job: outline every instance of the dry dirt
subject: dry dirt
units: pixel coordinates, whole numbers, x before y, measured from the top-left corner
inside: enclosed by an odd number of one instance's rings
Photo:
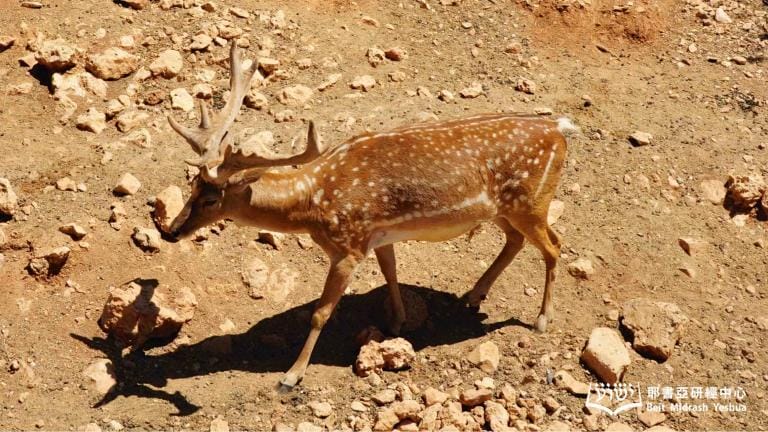
[[[491,375],[499,388],[505,382],[537,399],[553,395],[565,408],[527,428],[545,428],[554,420],[566,420],[575,431],[584,429],[584,400],[546,383],[547,372],[568,368],[582,382],[595,380],[577,360],[593,327],[619,327],[609,314],[630,298],[647,297],[677,304],[691,320],[672,357],[665,364],[634,356],[624,381],[641,385],[743,387],[747,412],[669,413],[663,425],[678,430],[768,430],[768,375],[766,222],[751,218],[735,224],[726,208],[703,201],[699,183],[710,178],[725,181],[729,173],[768,172],[768,143],[766,51],[768,5],[759,0],[724,2],[733,23],[701,22],[695,7],[682,2],[594,2],[485,0],[372,2],[333,1],[290,2],[242,0],[235,5],[252,13],[248,20],[227,14],[230,1],[217,1],[217,12],[196,14],[194,8],[161,9],[157,2],[138,12],[107,0],[42,0],[42,9],[23,8],[17,0],[1,0],[0,33],[17,38],[14,46],[0,54],[0,176],[11,180],[23,208],[0,226],[8,236],[0,266],[0,430],[77,430],[92,422],[107,430],[111,419],[130,430],[206,430],[219,415],[235,430],[271,430],[277,422],[296,426],[304,420],[331,428],[348,427],[351,414],[375,422],[376,406],[360,415],[349,406],[394,383],[462,390],[487,375],[465,362],[466,354],[483,341],[492,340],[502,349],[501,366]],[[286,75],[261,89],[269,101],[265,110],[243,109],[235,129],[272,130],[282,152],[306,126],[300,119],[316,119],[326,143],[337,143],[365,130],[381,130],[422,120],[426,111],[442,119],[493,111],[532,111],[543,106],[572,118],[583,132],[570,139],[567,165],[557,194],[566,211],[555,226],[565,242],[555,293],[556,317],[546,335],[535,334],[530,327],[538,313],[544,268],[539,252],[527,246],[497,282],[478,314],[463,307],[457,297],[468,290],[503,246],[503,234],[489,225],[467,242],[466,236],[445,243],[396,245],[400,283],[427,302],[430,317],[422,327],[404,334],[419,354],[411,370],[381,373],[382,384],[356,377],[351,366],[358,350],[354,336],[369,324],[383,327],[383,278],[373,257],[365,261],[321,338],[303,383],[291,393],[279,395],[274,386],[295,357],[307,332],[312,304],[320,292],[328,260],[317,247],[303,250],[291,236],[280,250],[255,241],[257,230],[227,224],[203,242],[165,243],[155,255],[140,251],[129,238],[134,226],[151,227],[149,198],[173,183],[187,191],[184,160],[193,154],[165,123],[171,100],[150,108],[141,104],[150,91],[194,86],[203,63],[218,73],[213,83],[217,99],[226,86],[225,47],[216,46],[192,63],[187,48],[192,35],[225,17],[245,29],[252,54],[266,35],[275,42],[270,55],[280,60]],[[163,50],[176,47],[186,58],[179,78],[110,81],[107,98],[77,99],[77,113],[66,121],[43,76],[34,77],[18,61],[37,31],[52,39],[60,37],[88,52],[116,44],[121,35],[136,35],[136,46],[130,49],[145,67]],[[183,329],[178,342],[126,358],[96,325],[109,288],[139,278],[156,282],[161,291],[190,286],[200,303],[195,316]],[[92,106],[103,110],[107,100],[130,91],[132,101],[153,115],[145,124],[153,140],[148,148],[125,142],[113,122],[99,135],[75,129],[74,118]],[[241,266],[253,257],[298,271],[295,288],[283,303],[250,298],[241,278]],[[276,123],[272,113],[284,110],[275,96],[284,86],[297,83],[315,87],[331,73],[342,73],[341,81],[295,110],[297,121]],[[74,250],[61,274],[40,280],[24,270],[34,251],[64,245]],[[120,387],[104,400],[88,383],[82,371],[99,357],[112,359]],[[368,65],[367,48],[400,46],[409,53],[404,61]],[[116,198],[110,190],[125,171],[135,174],[143,184],[136,196]],[[575,279],[564,268],[579,256],[591,259],[597,270],[589,280]],[[83,246],[58,231],[59,225],[75,221],[89,230]],[[128,218],[119,232],[108,225],[110,202],[123,202]],[[678,237],[696,237],[708,243],[702,253],[690,258],[678,245]],[[370,73],[380,84],[364,93],[348,88],[353,76]],[[598,419],[599,429],[617,419],[637,430],[646,429],[632,412]],[[312,400],[331,401],[334,414],[321,421],[306,406]],[[85,192],[60,191],[48,186],[67,176],[88,186]],[[626,138],[637,129],[653,134],[651,145],[633,148]],[[283,9],[289,24],[278,30],[259,19]],[[457,92],[475,82],[483,84],[484,96],[462,99]],[[533,96],[514,90],[518,77],[530,78],[538,86]],[[27,82],[34,84],[29,94],[13,94],[7,87]],[[436,94],[446,88],[457,96],[451,103],[438,100]],[[387,74],[399,70],[406,74],[403,82],[391,82]],[[236,325],[225,337],[219,326],[229,319]],[[295,60],[310,58],[313,66],[300,70]],[[363,15],[378,19],[379,27],[362,22]],[[519,43],[520,53],[504,52],[511,43]],[[728,60],[736,55],[746,58],[744,66]],[[81,287],[67,290],[68,279]],[[106,150],[113,160],[101,163]]]

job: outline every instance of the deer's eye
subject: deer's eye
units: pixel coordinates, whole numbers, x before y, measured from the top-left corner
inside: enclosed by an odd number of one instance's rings
[[[214,198],[211,198],[204,200],[203,203],[202,203],[204,207],[209,207],[217,203],[218,200]]]

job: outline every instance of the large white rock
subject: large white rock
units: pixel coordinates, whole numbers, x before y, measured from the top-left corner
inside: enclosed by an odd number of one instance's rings
[[[183,59],[181,53],[175,50],[170,49],[164,51],[159,54],[158,58],[149,65],[149,69],[153,76],[160,76],[169,79],[178,75],[183,68]]]
[[[136,71],[138,67],[139,57],[128,52],[120,48],[112,47],[103,51],[89,55],[85,65],[85,69],[100,79],[109,80],[114,80],[119,79]]]
[[[591,334],[586,347],[582,353],[581,360],[589,369],[593,371],[602,382],[613,384],[620,381],[631,362],[630,354],[625,346],[622,337],[613,329],[604,327],[594,328]]]
[[[40,65],[53,72],[60,72],[71,68],[76,65],[77,50],[61,38],[53,40],[45,40],[35,54],[35,59]]]
[[[9,180],[5,178],[0,178],[0,215],[9,216],[13,216],[17,208],[18,198],[13,189]]]
[[[172,105],[172,108],[181,110],[185,112],[188,112],[194,109],[194,99],[188,92],[185,88],[177,88],[173,90],[170,93]]]
[[[467,355],[467,360],[484,372],[489,373],[493,373],[498,368],[500,359],[500,354],[498,346],[493,341],[486,341],[478,346]]]
[[[640,355],[660,361],[665,361],[671,356],[676,345],[682,337],[685,325],[689,320],[676,304],[654,301],[642,298],[628,300],[622,307],[621,325],[632,335],[632,346]]]
[[[113,189],[113,193],[120,195],[133,195],[137,193],[141,186],[141,182],[134,176],[130,173],[124,173],[118,181],[116,185]]]
[[[385,370],[399,370],[409,367],[410,363],[415,359],[415,353],[411,344],[406,340],[402,338],[397,338],[384,341],[380,343],[374,340],[369,341],[366,345],[362,346],[355,363],[355,371],[360,376],[367,376],[376,371]]]
[[[89,379],[89,382],[98,393],[103,395],[109,392],[117,383],[112,362],[108,359],[98,359],[87,367],[83,372],[83,375]]]
[[[161,293],[157,287],[153,288],[143,287],[137,283],[131,282],[124,288],[110,288],[108,298],[98,322],[101,329],[127,345],[139,345],[151,338],[165,338],[176,335],[182,326],[193,318],[197,303],[196,297],[189,288],[183,287],[169,299],[170,294]]]
[[[171,225],[175,219],[181,212],[184,207],[184,202],[181,189],[174,185],[170,185],[156,196],[153,214],[154,220],[163,232],[169,232]]]
[[[311,99],[313,94],[313,90],[306,86],[302,85],[292,85],[294,86],[285,87],[278,95],[278,100],[282,103],[289,106],[301,106]]]

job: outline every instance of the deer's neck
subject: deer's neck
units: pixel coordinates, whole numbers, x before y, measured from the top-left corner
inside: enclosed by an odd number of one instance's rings
[[[310,219],[309,203],[313,187],[304,175],[302,170],[287,172],[267,172],[257,181],[248,185],[243,191],[245,195],[242,200],[249,204],[239,212],[241,222],[266,229],[281,232],[303,232],[307,230]]]

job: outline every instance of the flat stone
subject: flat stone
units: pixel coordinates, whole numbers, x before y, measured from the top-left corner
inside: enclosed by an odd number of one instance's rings
[[[492,341],[488,341],[479,345],[467,355],[467,360],[484,372],[489,374],[495,372],[499,365],[500,357],[499,347]]]
[[[98,394],[103,395],[108,393],[117,383],[116,377],[114,371],[114,367],[112,363],[109,359],[98,359],[87,367],[83,372],[83,375],[88,378],[92,387]]]
[[[170,92],[172,108],[188,112],[194,110],[194,99],[188,92],[185,88],[176,88]]]
[[[312,412],[314,416],[320,418],[324,418],[328,417],[332,414],[333,410],[331,405],[327,402],[323,402],[313,401],[308,404],[308,405]]]
[[[671,355],[676,345],[682,337],[685,325],[689,320],[676,304],[654,301],[642,298],[628,300],[622,307],[621,325],[632,337],[632,346],[637,352],[645,357],[665,362]]]
[[[622,378],[626,369],[631,364],[631,358],[622,338],[615,330],[604,327],[594,328],[591,334],[586,347],[582,353],[581,360],[589,369],[593,371],[602,382],[613,384],[619,382]]]
[[[76,122],[76,126],[78,129],[94,133],[99,134],[107,127],[105,114],[92,107],[87,110],[87,112],[77,117]]]
[[[124,173],[118,181],[114,188],[113,187],[113,192],[118,195],[135,195],[141,187],[141,182],[134,176],[130,173]]]
[[[74,240],[80,240],[86,236],[88,232],[84,228],[77,224],[73,223],[69,223],[59,227],[59,231],[70,236]]]
[[[184,207],[184,202],[181,189],[174,185],[170,185],[156,196],[153,214],[153,219],[163,232],[169,232],[172,224],[176,218],[181,212]]]
[[[120,48],[112,47],[101,52],[92,54],[87,57],[85,67],[88,72],[101,79],[108,80],[114,80],[119,79],[134,72],[138,69],[138,65],[139,57],[128,52]]]
[[[162,245],[161,235],[158,230],[140,227],[135,227],[132,236],[134,243],[141,249],[147,252],[155,252],[159,251]]]
[[[76,66],[77,50],[64,40],[59,38],[54,40],[45,40],[35,54],[35,58],[36,62],[50,71],[55,72],[61,72]]]
[[[181,53],[175,50],[170,49],[161,52],[157,58],[149,65],[149,69],[153,76],[160,76],[167,79],[173,78],[179,74],[183,68],[184,63]]]
[[[570,275],[576,278],[581,279],[589,279],[595,272],[592,262],[588,258],[581,257],[567,265],[567,270]]]
[[[462,404],[469,407],[480,405],[489,400],[493,397],[493,393],[488,389],[468,389],[461,392],[459,399]]]
[[[364,75],[360,76],[356,76],[350,84],[351,89],[359,89],[364,91],[368,91],[373,88],[376,84],[376,80],[372,76],[368,75]]]
[[[283,88],[277,97],[279,102],[288,106],[299,106],[303,105],[310,100],[313,94],[313,90],[306,86],[302,85],[295,85]]]
[[[635,131],[629,136],[629,140],[632,145],[636,147],[645,146],[651,144],[652,139],[652,135],[646,132],[639,131]]]

